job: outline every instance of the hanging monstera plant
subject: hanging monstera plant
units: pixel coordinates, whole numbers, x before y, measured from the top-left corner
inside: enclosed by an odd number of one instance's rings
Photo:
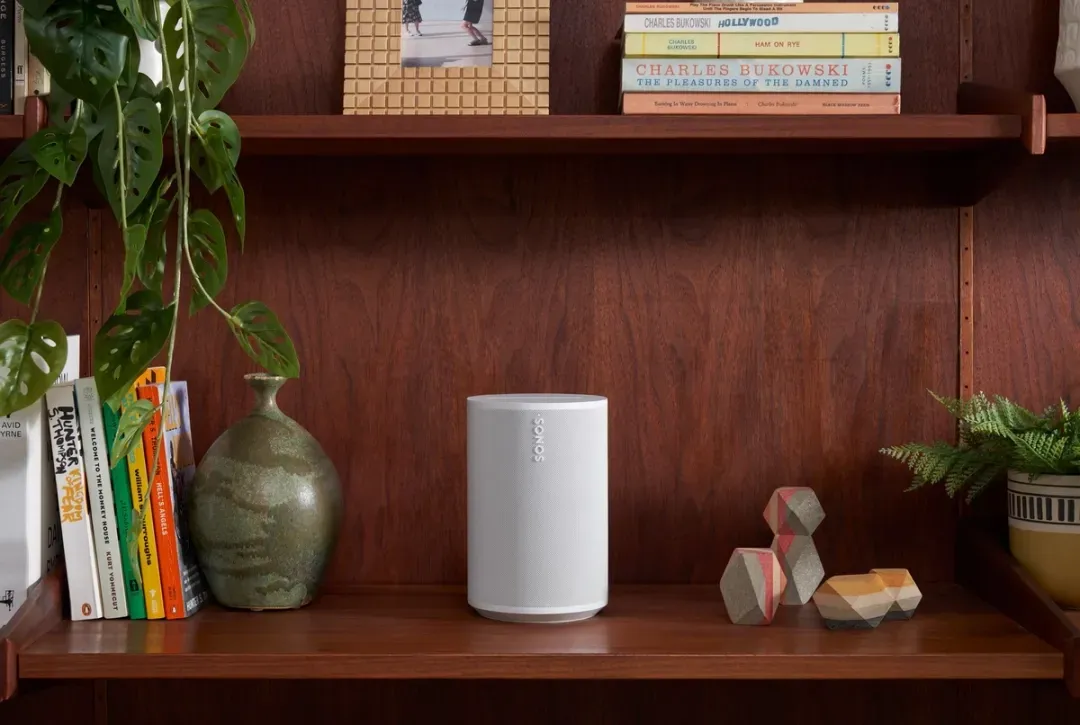
[[[66,334],[57,322],[38,319],[50,256],[61,237],[63,196],[81,172],[91,174],[121,230],[124,243],[123,278],[118,308],[95,335],[93,373],[102,399],[115,410],[134,381],[165,350],[168,382],[171,378],[173,348],[180,319],[179,300],[185,284],[191,287],[190,316],[208,307],[223,318],[246,353],[272,374],[295,378],[300,370],[293,344],[274,313],[256,300],[226,310],[214,300],[226,284],[228,264],[227,228],[233,228],[241,246],[246,233],[244,193],[236,172],[242,140],[234,121],[215,107],[238,78],[256,37],[248,0],[35,0],[22,0],[30,50],[52,75],[48,125],[18,147],[0,167],[0,234],[12,227],[27,204],[48,187],[54,200],[49,214],[16,227],[0,264],[0,283],[13,298],[30,307],[29,322],[13,320],[0,324],[0,417],[37,402],[59,377],[66,354]],[[125,411],[111,452],[113,460],[124,457],[153,412],[134,407]],[[192,177],[212,194],[224,191],[232,215],[224,224],[210,209],[191,209]],[[161,48],[162,81],[157,82],[140,72],[140,38]],[[171,289],[162,289],[168,264],[172,264]],[[172,144],[172,162],[166,162],[165,140]],[[175,223],[175,235],[166,232]]]

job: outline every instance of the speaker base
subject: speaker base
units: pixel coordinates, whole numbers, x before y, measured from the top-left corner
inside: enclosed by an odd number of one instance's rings
[[[495,611],[480,609],[474,607],[475,611],[483,617],[497,621],[513,623],[525,623],[556,624],[576,622],[589,619],[597,615],[604,607],[576,612],[548,613],[514,613],[502,611]]]

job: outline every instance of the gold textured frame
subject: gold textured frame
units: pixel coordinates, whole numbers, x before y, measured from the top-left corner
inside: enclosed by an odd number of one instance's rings
[[[493,0],[492,63],[491,67],[401,67],[401,0],[347,0],[344,115],[547,115],[549,111],[550,0]]]

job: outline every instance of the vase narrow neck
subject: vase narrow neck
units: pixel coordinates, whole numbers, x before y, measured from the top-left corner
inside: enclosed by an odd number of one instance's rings
[[[252,413],[271,413],[280,411],[277,404],[277,394],[286,381],[283,377],[256,374],[245,377],[255,396],[255,402]]]

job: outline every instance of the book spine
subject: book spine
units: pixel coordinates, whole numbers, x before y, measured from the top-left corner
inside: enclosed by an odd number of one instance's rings
[[[808,33],[804,34],[698,33],[628,33],[624,38],[624,57],[695,57],[710,58],[733,57],[811,57],[835,58],[866,57],[899,57],[899,33]]]
[[[13,79],[13,110],[16,115],[25,115],[25,105],[28,89],[28,62],[29,56],[28,39],[25,31],[24,18],[24,12],[21,2],[16,1],[14,10]]]
[[[35,405],[0,419],[0,630],[4,627],[26,600],[28,582],[29,539],[28,494],[33,483],[30,439]],[[40,421],[40,410],[37,416]]]
[[[901,59],[854,59],[835,62],[831,59],[799,58],[780,61],[763,61],[759,59],[680,60],[672,59],[624,59],[622,69],[622,91],[627,92],[747,92],[818,93],[900,93]]]
[[[79,439],[79,429],[73,383],[52,387],[46,394],[52,455],[61,522],[61,533],[71,607],[71,616],[74,621],[98,619],[102,616],[101,590],[97,573],[94,538],[88,510],[87,488]]]
[[[101,402],[94,378],[81,378],[75,382],[76,401],[84,455],[84,463],[90,497],[91,520],[94,528],[97,567],[103,602],[103,614],[106,619],[124,618],[128,615],[114,502],[101,414]]]
[[[128,468],[126,460],[119,460],[110,469],[116,517],[117,538],[129,617],[134,620],[146,619],[146,604],[138,569],[139,563],[138,558],[132,558],[132,553],[126,543],[127,534],[130,530],[134,519],[134,510]],[[106,450],[108,450],[117,435],[119,424],[119,415],[107,405],[102,405],[102,413]]]
[[[13,97],[14,89],[13,69],[14,63],[15,19],[14,7],[16,0],[0,0],[0,115],[11,115],[14,111]]]
[[[196,475],[196,466],[191,437],[190,409],[187,384],[181,380],[171,383],[171,390],[165,407],[166,449],[169,459],[169,468],[172,474],[172,496],[175,524],[174,530],[176,538],[184,608],[184,616],[189,616],[201,609],[210,598],[210,591],[199,564],[182,503],[186,497]]]
[[[625,14],[810,14],[841,14],[854,13],[877,14],[899,14],[899,3],[843,2],[812,2],[797,4],[788,3],[744,2],[692,2],[688,3],[658,2],[627,2],[625,8]]]
[[[659,114],[664,115],[735,115],[894,115],[900,113],[900,94],[802,94],[718,93],[714,94],[682,93],[631,93],[623,95],[623,113],[627,115]]]
[[[147,619],[165,619],[165,610],[162,597],[162,588],[153,512],[153,506],[149,503],[151,498],[151,487],[148,479],[147,462],[142,439],[134,443],[127,459],[131,493],[135,506],[141,509],[145,506],[144,521],[138,538],[139,548],[139,568],[141,573]],[[137,401],[136,386],[150,382],[157,379],[157,370],[164,377],[164,368],[153,368],[138,380],[122,399],[121,410]]]
[[[51,91],[51,76],[45,66],[31,53],[28,62],[28,96],[47,96]]]
[[[184,605],[172,499],[171,472],[169,468],[165,441],[160,445],[156,465],[153,458],[162,424],[162,416],[159,410],[153,414],[149,423],[143,431],[143,443],[151,485],[151,508],[153,512],[165,615],[167,619],[184,618]],[[137,391],[138,399],[147,400],[155,406],[161,406],[161,398],[155,386],[140,386]]]
[[[809,14],[803,13],[781,14],[765,14],[755,12],[744,14],[650,14],[628,15],[624,18],[624,32],[647,32],[759,33],[763,31],[790,32],[834,32],[859,33],[898,32],[898,15],[887,13],[863,13]]]

